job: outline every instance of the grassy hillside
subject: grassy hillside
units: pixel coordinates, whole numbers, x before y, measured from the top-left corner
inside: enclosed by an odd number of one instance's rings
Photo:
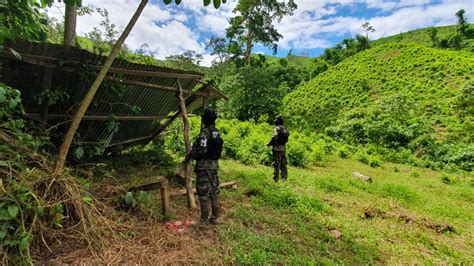
[[[433,43],[430,37],[430,32],[431,28],[424,28],[422,29],[414,30],[383,38],[378,39],[370,42],[371,46],[373,47],[390,43],[414,43],[430,47],[432,47]],[[435,27],[438,31],[437,35],[440,40],[445,39],[457,32],[457,25],[451,25],[449,26]],[[474,39],[467,39],[463,41],[465,46],[466,50],[474,51]],[[471,24],[471,27],[474,27],[474,24]]]
[[[472,81],[474,74],[474,57],[472,53],[461,51],[449,51],[429,48],[414,44],[403,44],[393,43],[375,47],[345,60],[288,95],[284,98],[284,113],[296,127],[320,132],[325,131],[332,136],[356,144],[374,144],[384,148],[395,149],[406,148],[418,156],[429,156],[439,159],[443,156],[451,157],[451,162],[459,165],[467,161],[466,169],[472,168],[474,152],[472,145],[474,138],[473,112],[472,107],[474,92]]]
[[[289,182],[275,185],[270,179],[272,171],[269,167],[251,167],[228,161],[221,163],[221,176],[225,179],[238,179],[242,186],[236,191],[224,191],[222,197],[226,211],[225,224],[217,229],[223,250],[227,255],[225,259],[227,263],[256,265],[271,264],[331,264],[335,263],[352,264],[385,263],[394,264],[416,262],[432,263],[464,261],[469,264],[474,259],[472,238],[473,231],[469,221],[473,219],[473,194],[468,179],[461,177],[452,184],[442,180],[450,179],[445,174],[399,165],[386,165],[384,169],[375,169],[352,160],[334,159],[325,167],[306,169],[291,168]],[[352,171],[359,171],[374,178],[373,184],[351,179]],[[454,229],[454,233],[445,228],[449,223]],[[343,236],[337,237],[336,229]],[[438,195],[443,195],[442,201]]]

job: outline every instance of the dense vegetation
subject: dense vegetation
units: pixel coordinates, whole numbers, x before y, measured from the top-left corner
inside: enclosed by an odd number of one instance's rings
[[[410,153],[438,162],[453,163],[466,170],[471,170],[473,166],[473,116],[472,109],[474,61],[471,52],[456,52],[439,50],[412,44],[388,44],[383,46],[379,46],[356,55],[332,68],[285,97],[284,102],[284,114],[290,118],[295,127],[323,132],[337,139],[353,144],[371,144],[376,145],[375,149],[389,149],[396,152],[390,156],[400,161],[410,161]]]

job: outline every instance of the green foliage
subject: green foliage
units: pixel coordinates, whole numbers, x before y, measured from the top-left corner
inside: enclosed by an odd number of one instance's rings
[[[9,129],[15,132],[20,132],[23,128],[25,124],[23,120],[18,118],[25,113],[21,104],[21,95],[20,91],[11,88],[0,82],[0,127]]]
[[[230,100],[225,108],[230,109],[235,115],[235,117],[241,120],[247,120],[252,119],[256,121],[263,115],[268,115],[270,119],[274,118],[278,113],[281,103],[280,99],[285,95],[285,87],[276,88],[274,76],[263,68],[247,66],[237,70],[237,72],[226,77],[218,86],[229,96]]]
[[[433,49],[411,44],[389,44],[384,46],[378,46],[345,60],[289,94],[283,100],[283,114],[290,119],[290,125],[295,126],[301,130],[323,132],[336,139],[355,145],[375,144],[385,158],[414,163],[412,155],[424,161],[420,165],[435,167],[453,163],[466,170],[472,169],[472,137],[473,119],[471,99],[472,86],[470,81],[474,66],[473,56],[467,52],[452,52]],[[372,166],[379,165],[379,158],[373,158]]]
[[[448,185],[457,183],[458,181],[456,177],[447,175],[448,174],[443,174],[441,177],[441,181],[446,184],[448,184]]]
[[[252,165],[259,164],[270,165],[272,158],[272,148],[267,146],[271,138],[274,127],[266,123],[256,123],[248,121],[242,122],[235,119],[227,119],[229,120],[218,119],[216,126],[220,131],[224,140],[223,158],[228,158],[238,160],[246,164]],[[326,163],[335,146],[334,142],[329,138],[322,135],[312,135],[308,136],[292,130],[287,147],[287,156],[290,165],[305,167],[313,165],[322,165]],[[163,148],[170,153],[183,157],[184,155],[184,143],[181,136],[181,122],[175,123],[170,127],[177,133],[164,136]],[[194,117],[190,119],[191,138],[197,137],[200,129],[200,117]]]
[[[263,44],[265,46],[273,48],[275,54],[277,50],[277,42],[282,36],[278,32],[274,25],[275,21],[280,21],[285,16],[292,15],[297,6],[293,0],[285,1],[272,0],[262,1],[240,0],[233,12],[239,15],[230,19],[230,25],[226,30],[226,36],[230,39],[231,45],[239,48],[245,46],[245,55],[247,63],[249,63],[251,50],[254,42]]]
[[[3,43],[6,38],[14,39],[20,37],[30,40],[36,40],[34,41],[45,40],[47,39],[46,30],[46,17],[40,12],[41,4],[36,1],[23,0],[21,1],[0,1],[0,48],[2,47]]]

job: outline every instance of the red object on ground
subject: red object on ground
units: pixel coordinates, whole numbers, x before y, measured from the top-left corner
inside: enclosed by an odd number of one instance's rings
[[[167,222],[165,225],[168,229],[174,232],[181,233],[185,232],[186,229],[191,226],[195,224],[196,224],[196,222],[192,220],[185,220],[183,221]]]

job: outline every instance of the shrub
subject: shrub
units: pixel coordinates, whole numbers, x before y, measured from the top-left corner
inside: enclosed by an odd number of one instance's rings
[[[448,185],[457,183],[457,178],[453,176],[449,176],[445,174],[443,174],[441,178],[441,181],[446,184],[448,184]]]
[[[349,158],[351,156],[352,152],[351,150],[352,150],[351,146],[347,144],[343,144],[338,150],[338,155],[342,158]]]

